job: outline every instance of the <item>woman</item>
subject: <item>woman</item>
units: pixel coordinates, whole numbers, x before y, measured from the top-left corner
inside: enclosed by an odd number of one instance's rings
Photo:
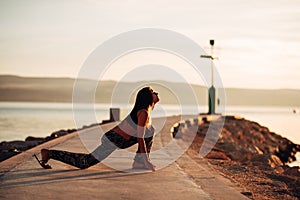
[[[79,168],[84,169],[94,165],[100,162],[111,154],[115,150],[119,148],[122,149],[127,148],[137,143],[138,143],[138,148],[133,164],[133,168],[146,168],[155,171],[155,166],[150,162],[149,155],[153,141],[154,129],[151,125],[151,119],[150,114],[155,105],[159,101],[158,94],[150,87],[145,87],[139,91],[137,95],[134,107],[128,116],[114,128],[104,134],[104,135],[101,139],[101,145],[96,148],[92,153],[88,154],[67,152],[67,151],[52,150],[42,149],[41,152],[42,160],[40,160],[34,155],[35,157],[43,168],[49,169],[52,167],[47,163],[49,159],[54,159]]]

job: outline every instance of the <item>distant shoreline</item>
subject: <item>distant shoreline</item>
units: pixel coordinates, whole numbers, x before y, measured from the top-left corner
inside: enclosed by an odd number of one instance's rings
[[[24,77],[9,75],[0,75],[0,102],[6,101],[19,102],[55,102],[68,103],[72,102],[73,90],[75,79],[70,78]],[[220,99],[221,103],[231,106],[289,106],[292,108],[300,108],[300,90],[292,89],[249,89],[225,88],[226,100]],[[96,91],[91,89],[100,82],[84,79],[76,80],[80,84],[80,88],[77,89],[83,98],[87,96],[95,100],[96,103],[110,103],[116,85],[118,85],[118,97],[115,103],[128,103],[128,94],[132,92],[132,88],[135,88],[141,85],[147,85],[149,82],[127,82],[105,81],[101,81],[101,85],[96,88]],[[176,97],[177,96],[181,96],[181,103],[188,104],[195,104],[195,99],[193,100],[188,97],[185,92],[187,88],[192,88],[196,93],[197,105],[207,105],[208,101],[208,94],[207,87],[199,85],[161,81],[158,80],[157,83],[153,83],[152,85],[159,93],[161,97],[161,103],[174,104],[178,104]],[[176,88],[176,96],[174,96],[173,91],[169,91],[168,88]],[[86,102],[85,98],[77,99],[78,102]],[[131,96],[129,101],[133,101],[133,96]]]

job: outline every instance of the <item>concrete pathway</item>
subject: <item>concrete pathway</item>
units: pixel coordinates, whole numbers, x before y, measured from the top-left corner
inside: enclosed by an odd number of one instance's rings
[[[158,170],[155,172],[144,170],[131,170],[132,159],[137,146],[135,146],[127,150],[118,150],[103,162],[88,169],[81,170],[54,160],[49,161],[53,168],[49,170],[42,169],[31,155],[39,152],[41,148],[59,149],[76,152],[86,152],[93,149],[99,144],[100,140],[101,131],[96,127],[81,131],[50,141],[0,163],[0,199],[141,199],[145,200],[152,199],[183,199],[187,200],[200,199],[248,199],[240,193],[242,190],[229,180],[214,171],[207,161],[201,160],[199,165],[195,160],[200,158],[191,158],[185,154],[180,143],[174,142],[169,131],[173,125],[180,120],[180,116],[156,119],[152,121],[160,126],[160,133],[156,135],[151,159],[158,166]],[[115,126],[115,123],[100,126],[104,132]]]

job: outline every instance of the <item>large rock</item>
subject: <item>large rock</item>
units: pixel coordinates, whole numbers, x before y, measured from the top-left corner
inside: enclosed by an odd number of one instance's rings
[[[280,167],[284,165],[283,164],[281,160],[275,155],[267,154],[256,154],[258,155],[253,155],[251,159],[248,161],[255,165],[267,165],[271,167],[272,168]]]
[[[300,178],[300,168],[299,166],[295,166],[293,167],[289,167],[285,168],[283,173],[286,175],[287,175]]]

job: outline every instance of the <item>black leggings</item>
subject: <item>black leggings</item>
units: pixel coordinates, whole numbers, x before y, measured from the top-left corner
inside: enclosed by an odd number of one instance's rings
[[[115,132],[111,130],[106,132],[101,139],[101,145],[96,148],[92,153],[88,154],[80,153],[76,153],[64,151],[56,150],[50,150],[50,158],[76,167],[82,169],[84,169],[94,165],[100,162],[110,155],[114,151],[119,148],[122,149],[128,148],[137,143],[137,138],[132,136],[129,140],[127,140]],[[147,153],[151,153],[150,152],[153,142],[154,129],[152,126],[150,129],[146,129],[145,137],[144,139],[146,146]],[[136,162],[143,163],[142,157],[139,148],[138,149],[134,159]]]

